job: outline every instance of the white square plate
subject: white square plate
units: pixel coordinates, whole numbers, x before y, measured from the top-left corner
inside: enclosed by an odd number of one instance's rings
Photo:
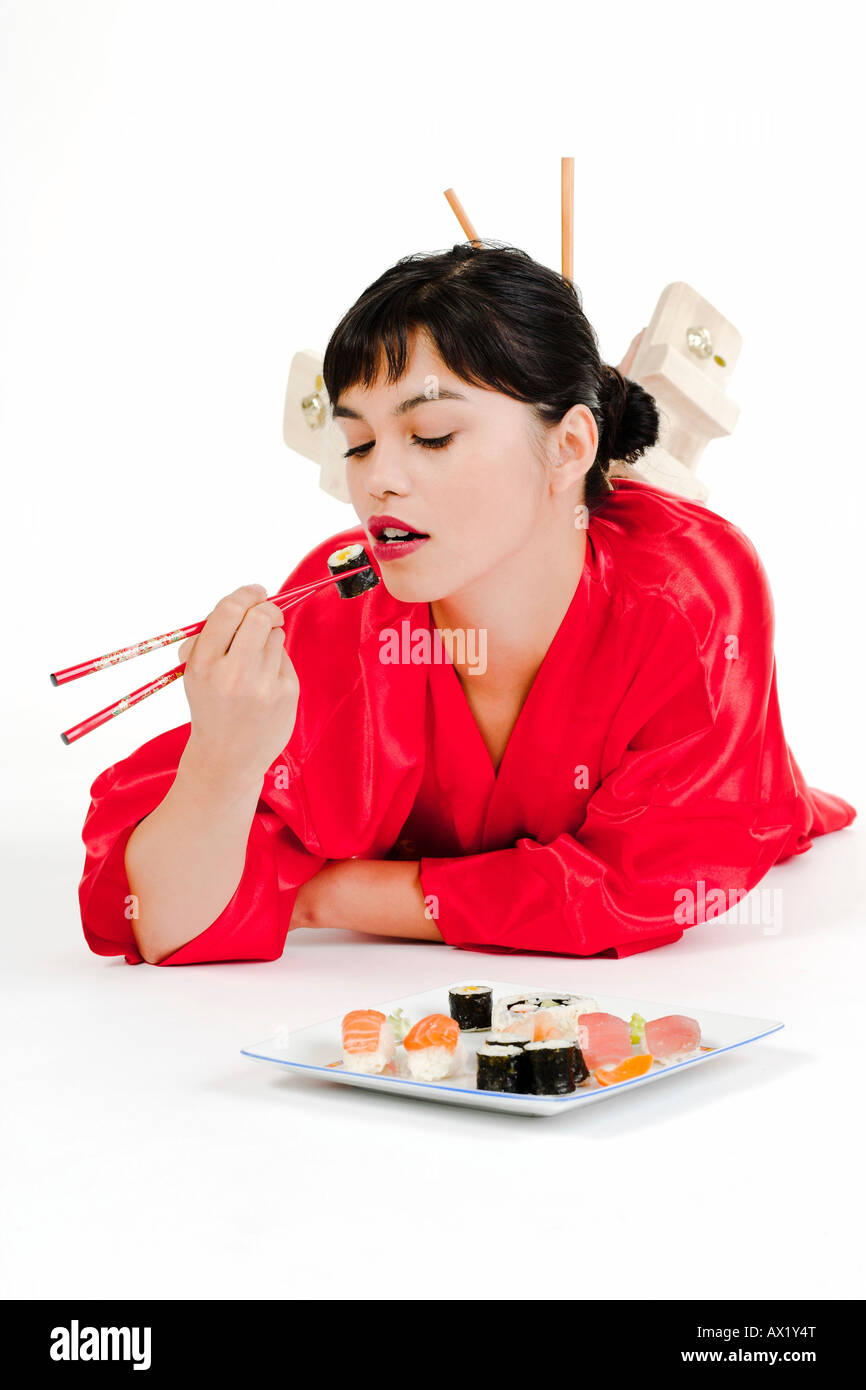
[[[465,1071],[437,1082],[416,1081],[405,1075],[368,1075],[344,1071],[341,1064],[341,1016],[292,1032],[286,1031],[240,1050],[241,1054],[335,1082],[392,1094],[520,1114],[554,1115],[622,1093],[627,1087],[644,1086],[689,1067],[700,1065],[747,1043],[756,1041],[784,1027],[779,1021],[710,1012],[678,1004],[660,1003],[639,998],[595,995],[600,1009],[628,1020],[635,1011],[647,1020],[675,1013],[696,1018],[701,1027],[704,1051],[698,1056],[669,1066],[654,1062],[646,1076],[604,1087],[592,1077],[567,1096],[548,1096],[480,1091],[475,1087],[475,1051],[485,1033],[465,1032],[461,1035],[469,1066]],[[433,1012],[449,1013],[448,990],[460,984],[481,984],[493,989],[494,1003],[499,996],[537,987],[473,977],[421,993],[370,1005],[362,1000],[356,1007],[375,1007],[388,1014],[401,1007],[412,1023]],[[403,1068],[405,1055],[398,1045],[396,1062]]]

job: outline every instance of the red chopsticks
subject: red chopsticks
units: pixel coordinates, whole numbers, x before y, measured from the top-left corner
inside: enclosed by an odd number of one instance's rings
[[[150,651],[181,641],[202,631],[207,619],[56,672],[50,674],[52,684],[57,686],[131,659]],[[172,682],[183,674],[186,663],[182,663],[59,735],[65,745],[70,744]],[[365,564],[312,583],[281,591],[269,599],[285,612],[330,583],[337,582],[371,567]]]

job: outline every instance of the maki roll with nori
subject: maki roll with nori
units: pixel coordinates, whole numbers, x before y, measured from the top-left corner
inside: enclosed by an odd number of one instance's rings
[[[451,1017],[455,1019],[462,1031],[477,1031],[490,1029],[492,1019],[492,988],[477,985],[452,987],[449,991],[449,1006]]]
[[[483,1039],[484,1044],[494,1046],[516,1046],[523,1050],[532,1040],[531,1036],[521,1037],[512,1032],[502,1031],[490,1031]]]
[[[331,575],[337,575],[344,571],[358,571],[338,581],[335,586],[342,598],[354,598],[379,584],[379,576],[372,567],[369,557],[363,545],[356,543],[344,547],[334,552],[328,557],[327,564]],[[359,571],[358,566],[368,566]]]
[[[530,1084],[532,1093],[540,1095],[562,1095],[574,1091],[579,1083],[587,1078],[588,1072],[579,1048],[567,1039],[548,1039],[550,1040],[529,1043],[525,1050],[530,1070]]]
[[[521,1055],[517,1064],[517,1068],[519,1083],[517,1089],[528,1094],[531,1090],[531,1082],[529,1062],[525,1052],[526,1047],[532,1039],[531,1035],[522,1038],[513,1032],[490,1032],[484,1037],[483,1041],[486,1048],[498,1048],[517,1049]]]
[[[523,1049],[517,1046],[485,1046],[477,1050],[476,1088],[480,1090],[517,1093],[525,1090],[523,1070]]]

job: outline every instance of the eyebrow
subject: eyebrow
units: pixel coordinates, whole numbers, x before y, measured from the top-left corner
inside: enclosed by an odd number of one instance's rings
[[[399,417],[421,404],[443,399],[464,401],[468,399],[464,395],[441,388],[435,396],[428,396],[423,393],[407,399],[393,409],[392,414]],[[338,403],[334,408],[333,413],[334,417],[342,417],[360,420],[366,420],[362,414]]]

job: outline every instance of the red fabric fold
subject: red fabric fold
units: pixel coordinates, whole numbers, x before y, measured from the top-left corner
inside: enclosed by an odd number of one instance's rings
[[[418,858],[422,884],[446,943],[463,947],[625,956],[667,944],[755,886],[774,864],[810,848],[813,838],[850,824],[857,811],[844,799],[808,786],[785,740],[777,698],[771,590],[755,549],[739,529],[699,504],[630,479],[618,479],[614,492],[590,519],[583,575],[516,722],[498,770],[494,769],[460,681],[435,639],[425,660],[387,661],[395,633],[434,635],[429,605],[395,600],[382,583],[358,600],[344,600],[328,585],[286,615],[286,644],[298,673],[302,692],[293,737],[265,776],[238,889],[218,920],[160,964],[277,959],[283,948],[298,888],[330,858]],[[85,939],[96,953],[138,962],[122,857],[133,828],[159,804],[172,782],[191,727],[187,723],[152,740],[96,778],[83,834],[87,854],[79,893]],[[318,545],[284,582],[298,584],[327,575],[327,554],[365,535],[357,526]]]

